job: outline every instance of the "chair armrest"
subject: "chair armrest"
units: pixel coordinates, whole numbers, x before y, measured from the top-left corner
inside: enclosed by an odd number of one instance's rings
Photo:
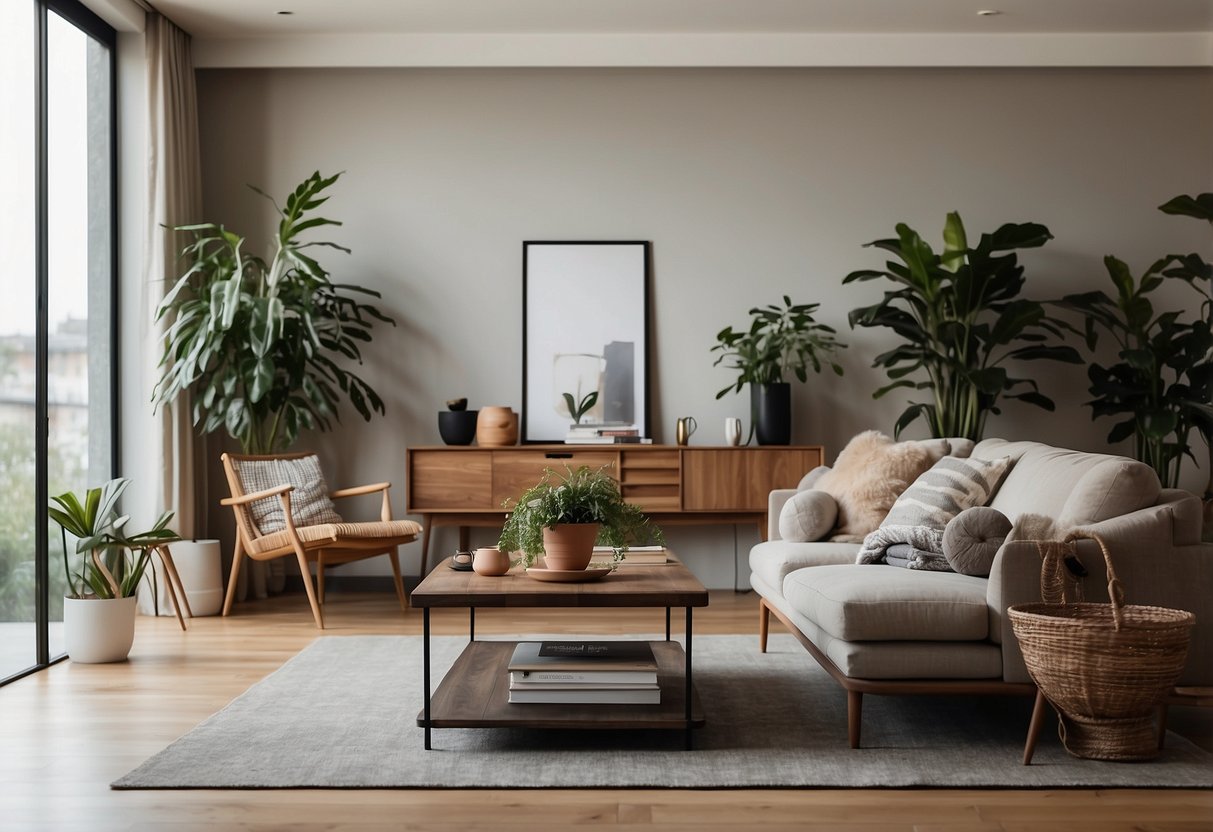
[[[279,495],[288,493],[294,489],[294,485],[285,484],[261,491],[243,495],[238,497],[229,497],[221,499],[221,505],[228,506],[236,506],[245,505],[260,500]]]
[[[778,489],[770,492],[768,498],[768,508],[767,512],[768,528],[767,540],[777,540],[782,539],[779,530],[779,518],[783,507],[791,497],[798,493],[798,489]]]
[[[392,520],[390,501],[390,481],[335,490],[329,496],[334,499],[382,492],[381,521],[388,521]]]
[[[367,494],[383,491],[391,487],[391,482],[384,482],[368,485],[358,486],[335,490],[329,496],[334,499]]]

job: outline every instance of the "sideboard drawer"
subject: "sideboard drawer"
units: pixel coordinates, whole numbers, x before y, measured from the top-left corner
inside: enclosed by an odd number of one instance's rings
[[[410,463],[407,473],[407,505],[410,512],[484,510],[494,508],[491,490],[491,455],[487,453],[421,449],[410,451],[408,455]]]
[[[566,464],[571,470],[583,465],[595,470],[609,465],[611,475],[618,478],[618,453],[599,450],[561,450],[557,451],[531,450],[505,451],[492,451],[491,500],[494,507],[500,508],[506,500],[514,500],[524,491],[540,481],[546,467],[563,474]]]
[[[805,473],[823,463],[821,449],[816,447],[791,448],[771,446],[758,448],[686,449],[682,456],[682,510],[687,511],[765,511],[770,490],[794,488]]]

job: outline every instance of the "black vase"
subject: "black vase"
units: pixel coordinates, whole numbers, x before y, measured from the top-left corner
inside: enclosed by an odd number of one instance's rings
[[[791,413],[790,384],[785,382],[766,384],[751,384],[751,399],[752,419],[757,440],[760,445],[789,445],[791,440]]]
[[[465,410],[463,411],[439,411],[438,416],[438,423],[440,436],[447,445],[471,445],[476,433],[478,410]]]

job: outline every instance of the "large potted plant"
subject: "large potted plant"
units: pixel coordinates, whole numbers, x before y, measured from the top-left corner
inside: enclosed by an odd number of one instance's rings
[[[933,437],[964,437],[981,440],[989,413],[999,414],[999,399],[1014,399],[1052,411],[1055,403],[1040,392],[1035,379],[1011,376],[1007,363],[1020,360],[1044,359],[1082,364],[1078,351],[1069,346],[1045,343],[1051,339],[1063,340],[1063,325],[1048,315],[1041,303],[1019,297],[1024,283],[1024,267],[1018,263],[1016,250],[1040,247],[1053,237],[1045,226],[1036,223],[1004,224],[992,233],[983,233],[975,247],[970,245],[960,214],[948,213],[943,234],[944,247],[938,254],[908,224],[896,224],[897,237],[866,244],[892,253],[898,260],[886,262],[885,270],[857,270],[846,276],[843,283],[885,279],[897,285],[879,303],[853,310],[849,316],[851,326],[890,328],[903,342],[875,358],[872,367],[884,368],[892,382],[873,393],[875,399],[903,387],[929,392],[927,401],[911,402],[895,423],[895,436],[919,417],[925,419]]]
[[[346,360],[362,363],[360,345],[370,341],[373,322],[395,323],[373,305],[355,300],[355,295],[380,297],[378,292],[350,284],[332,282],[328,273],[310,253],[316,246],[350,252],[334,242],[300,239],[310,229],[342,224],[311,213],[329,199],[325,192],[341,176],[322,177],[317,171],[298,186],[281,207],[271,199],[280,217],[270,263],[244,250],[245,238],[213,223],[179,227],[195,236],[182,252],[188,268],[160,304],[156,316],[173,318],[164,338],[163,371],[153,395],[157,407],[189,394],[193,423],[205,434],[222,429],[239,442],[244,453],[271,453],[290,447],[302,429],[329,430],[343,396],[365,420],[386,410],[380,397],[364,380],[341,364]]]
[[[634,544],[665,542],[661,530],[652,524],[638,507],[624,501],[617,482],[602,469],[595,470],[583,465],[575,469],[566,466],[562,473],[547,467],[541,480],[505,506],[510,509],[497,547],[504,552],[521,552],[524,565],[531,568],[538,556],[544,555],[546,569],[579,570],[588,567],[595,543],[623,550]]]
[[[716,400],[731,392],[740,392],[747,383],[751,390],[751,438],[756,436],[761,445],[788,445],[791,439],[791,403],[789,376],[805,383],[809,367],[818,373],[827,365],[839,376],[843,368],[830,357],[846,346],[835,339],[835,329],[816,321],[813,315],[820,304],[793,304],[785,294],[782,306],[772,305],[750,309],[751,323],[747,330],[734,330],[730,325],[721,330],[711,351],[721,353],[714,363],[738,372],[738,378],[716,394]]]
[[[126,531],[127,517],[117,515],[117,503],[130,481],[120,477],[87,491],[82,499],[71,491],[53,498],[48,510],[50,518],[60,525],[64,569],[68,589],[64,601],[64,634],[66,650],[73,661],[87,663],[120,661],[126,658],[133,644],[137,589],[143,578],[153,549],[180,539],[168,526],[172,513],[164,513],[149,531],[133,534]],[[74,553],[81,558],[74,567],[68,548],[68,534],[75,538]]]
[[[1111,443],[1133,438],[1135,456],[1155,469],[1165,487],[1178,487],[1184,457],[1194,458],[1190,437],[1194,428],[1203,436],[1211,468],[1203,499],[1213,499],[1213,362],[1209,361],[1213,352],[1213,267],[1197,254],[1167,256],[1153,263],[1136,279],[1124,262],[1113,256],[1105,256],[1105,266],[1116,290],[1115,298],[1100,290],[1065,296],[1058,305],[1081,314],[1083,325],[1075,329],[1084,336],[1088,349],[1094,351],[1102,330],[1116,342],[1117,362],[1107,365],[1092,362],[1088,369],[1093,419],[1107,416],[1118,419],[1106,438]],[[1149,296],[1157,289],[1176,279],[1192,287],[1202,299],[1190,319],[1180,311],[1157,312]],[[1197,197],[1179,196],[1160,207],[1164,212],[1197,217],[1213,222],[1213,194],[1202,194]]]

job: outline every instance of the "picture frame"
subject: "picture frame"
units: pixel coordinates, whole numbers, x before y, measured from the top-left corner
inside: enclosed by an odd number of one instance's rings
[[[595,389],[598,393],[597,402],[582,418],[582,424],[635,425],[642,437],[649,437],[650,401],[648,383],[649,341],[648,337],[651,243],[647,241],[523,241],[523,387],[520,440],[524,443],[562,443],[574,419],[563,396],[568,392],[579,405]]]

